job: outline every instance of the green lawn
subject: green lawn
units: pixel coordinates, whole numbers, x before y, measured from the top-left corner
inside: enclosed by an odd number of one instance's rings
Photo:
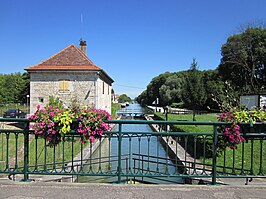
[[[14,167],[16,163],[16,154],[18,154],[17,158],[17,162],[18,164],[20,160],[19,157],[21,157],[20,154],[23,154],[23,150],[22,152],[21,149],[23,145],[23,140],[24,138],[22,134],[18,134],[10,133],[8,134],[4,133],[0,133],[0,170],[4,170],[6,167],[7,160],[6,162],[7,156],[10,166],[10,167]],[[8,150],[7,147],[7,143],[8,145]]]
[[[64,146],[62,141],[58,146],[54,147],[45,146],[44,138],[35,139],[35,135],[31,135],[29,147],[29,165],[33,165],[37,164],[42,165],[47,164],[47,168],[52,168],[52,165],[48,165],[57,161],[57,166],[61,166],[63,162],[72,161],[72,151],[73,151],[74,157],[80,153],[82,148],[88,146],[89,141],[83,145],[81,144],[78,137],[74,138],[73,150],[72,148],[72,139],[65,141]],[[14,168],[17,162],[18,168],[23,168],[24,162],[24,148],[23,143],[24,137],[22,133],[16,135],[13,133],[8,134],[8,142],[7,139],[7,134],[1,132],[0,137],[0,170],[5,170],[7,162],[6,159],[8,154],[9,167]],[[37,168],[42,170],[43,165]],[[8,150],[7,148],[8,145]]]
[[[37,162],[38,165],[44,165],[46,164],[47,168],[53,168],[54,164],[57,167],[61,167],[63,163],[67,163],[72,160],[72,151],[73,153],[73,158],[81,152],[81,150],[89,144],[89,140],[83,145],[78,137],[73,137],[65,138],[65,142],[61,141],[56,147],[50,147],[45,145],[45,140],[41,137],[37,139],[33,138],[30,144],[29,157],[29,164],[34,166]],[[43,167],[44,166],[39,166],[38,169],[42,169]],[[72,140],[74,140],[73,143],[73,147],[72,144]]]
[[[234,172],[233,169],[234,167],[236,175],[241,173],[241,169],[244,169],[246,174],[254,173],[255,175],[263,173],[265,176],[266,172],[266,141],[264,140],[256,140],[252,141],[250,140],[247,142],[243,143],[244,147],[244,151],[241,144],[239,145],[237,149],[233,150],[229,148],[226,148],[226,149],[223,153],[218,156],[217,161],[217,165],[223,167],[223,166],[230,167],[224,171],[230,173]],[[206,159],[206,163],[210,164],[212,163],[212,159]],[[223,168],[218,168],[217,171],[223,171]],[[260,159],[260,155],[262,155],[261,158],[263,159]]]
[[[255,174],[261,173],[266,174],[266,140],[254,140],[253,143],[250,139],[247,143],[246,141],[243,143],[244,147],[244,152],[242,149],[242,145],[239,145],[237,149],[233,150],[228,148],[217,157],[217,165],[223,167],[225,166],[230,168],[224,170],[229,173],[235,172],[238,174],[240,173],[242,168],[244,169],[246,173],[252,172]],[[174,125],[171,131],[192,132],[212,132],[214,127],[210,126],[202,126]],[[217,118],[218,114],[204,114],[196,116],[197,121],[204,121],[217,122]],[[168,114],[168,120],[185,120],[192,121],[192,114],[184,115]],[[165,114],[160,113],[156,113],[156,117],[161,120],[165,120]],[[212,159],[210,158],[205,159],[205,163],[212,164]],[[224,171],[223,168],[218,168],[217,171]],[[190,143],[189,147],[191,148],[193,147],[193,143]],[[201,161],[204,162],[203,157],[201,157]],[[235,168],[235,171],[232,169]]]
[[[209,125],[204,126],[200,125],[201,126],[191,125],[174,125],[173,130],[174,131],[193,132],[211,132],[213,131],[213,127]],[[175,114],[168,114],[168,120],[179,121],[192,121],[192,114],[179,114],[181,115]],[[197,121],[202,121],[217,122],[217,114],[200,114],[202,115],[197,115],[196,118]],[[157,119],[164,120],[166,119],[165,114],[161,113],[156,113],[156,115]]]

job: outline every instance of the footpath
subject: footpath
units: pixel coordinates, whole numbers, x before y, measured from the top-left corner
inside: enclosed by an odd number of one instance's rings
[[[77,199],[95,198],[100,199],[125,199],[129,198],[144,199],[144,198],[151,199],[160,199],[177,198],[194,199],[198,198],[211,199],[256,199],[254,198],[266,199],[266,186],[242,185],[233,186],[227,185],[214,186],[208,185],[147,185],[139,184],[135,185],[115,184],[95,184],[75,183],[53,182],[20,182],[0,179],[0,199],[59,199],[63,198],[66,199],[72,198]]]

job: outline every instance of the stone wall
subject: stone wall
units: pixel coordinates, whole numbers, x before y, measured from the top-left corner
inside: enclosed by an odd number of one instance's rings
[[[64,71],[66,72],[58,71],[39,71],[37,72],[30,72],[30,111],[32,115],[35,112],[37,105],[45,106],[49,101],[49,96],[59,97],[64,103],[64,107],[69,107],[72,103],[73,100],[77,100],[81,105],[85,107],[90,106],[94,106],[97,108],[104,109],[111,113],[111,86],[104,82],[105,87],[105,91],[103,95],[103,81],[99,76],[98,72],[86,71],[79,72],[73,71]],[[68,80],[69,91],[65,92],[59,92],[59,80]],[[108,86],[110,90],[108,95]]]

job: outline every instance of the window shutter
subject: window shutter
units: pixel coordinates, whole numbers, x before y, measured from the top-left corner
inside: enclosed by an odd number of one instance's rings
[[[69,80],[60,80],[59,83],[59,92],[68,92],[69,90]]]
[[[68,80],[64,80],[64,89],[65,93],[67,91],[69,91],[69,81]]]

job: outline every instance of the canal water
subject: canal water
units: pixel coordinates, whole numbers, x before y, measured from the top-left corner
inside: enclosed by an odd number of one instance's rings
[[[137,173],[139,172],[144,173],[177,174],[178,172],[176,166],[174,166],[161,143],[160,137],[152,136],[144,133],[147,132],[153,132],[149,125],[145,124],[126,124],[122,126],[122,132],[128,132],[122,136],[122,171],[125,173]],[[106,172],[115,173],[117,169],[118,157],[118,140],[117,135],[111,138],[107,138],[102,142],[101,146],[96,149],[92,156],[93,161],[91,161],[88,167],[83,170],[90,170],[101,174]],[[156,184],[183,183],[183,180],[179,178],[145,177],[134,178],[130,177],[122,177],[122,180],[126,183],[151,183]],[[77,182],[98,182],[113,183],[117,180],[117,176],[113,177],[99,176],[96,177],[92,176],[79,176]],[[141,111],[145,114],[145,110],[138,104],[131,104],[124,109]],[[132,132],[143,132],[134,136]],[[119,130],[117,125],[115,131]]]

